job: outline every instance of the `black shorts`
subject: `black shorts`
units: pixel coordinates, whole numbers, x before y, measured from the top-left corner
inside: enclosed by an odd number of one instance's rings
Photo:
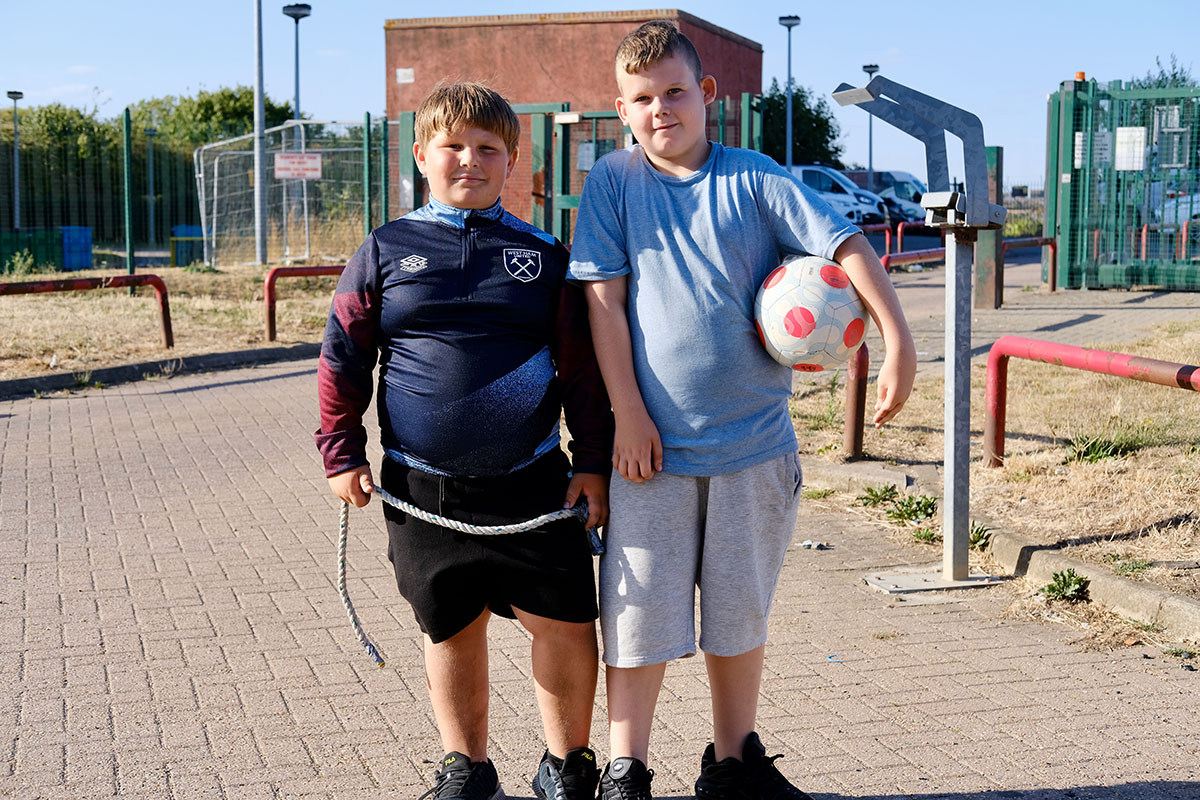
[[[590,622],[598,617],[592,556],[583,524],[575,519],[557,521],[530,532],[505,535],[470,535],[419,520],[385,503],[384,509],[389,539],[389,553],[400,592],[411,605],[420,628],[435,644],[450,638],[472,623],[485,610],[514,619],[513,607],[535,615],[568,622]],[[561,508],[569,480],[569,462],[561,450],[552,451],[525,468],[504,476],[477,478],[439,477],[385,458],[381,468],[380,485],[395,497],[429,512],[472,525],[504,525],[522,522]]]

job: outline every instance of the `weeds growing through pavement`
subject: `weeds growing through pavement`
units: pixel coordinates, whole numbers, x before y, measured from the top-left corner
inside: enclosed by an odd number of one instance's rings
[[[898,496],[898,488],[893,484],[886,484],[876,487],[867,487],[862,495],[855,498],[860,505],[867,507],[876,507],[892,501]]]
[[[1072,567],[1052,574],[1052,581],[1039,590],[1050,600],[1060,600],[1071,603],[1088,602],[1090,579],[1077,573]]]

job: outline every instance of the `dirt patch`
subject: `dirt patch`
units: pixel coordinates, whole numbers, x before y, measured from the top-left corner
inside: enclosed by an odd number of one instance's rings
[[[218,272],[191,272],[182,268],[156,268],[147,271],[162,277],[167,286],[175,344],[171,350],[163,349],[158,309],[152,288],[139,288],[132,297],[127,289],[107,289],[0,297],[0,318],[6,322],[0,329],[0,380],[64,373],[77,375],[83,384],[87,373],[105,367],[214,353],[250,350],[266,346],[263,294],[264,267],[227,267]],[[336,278],[290,278],[277,283],[277,345],[321,341]],[[89,270],[86,277],[101,277],[123,273],[113,270]],[[79,272],[31,276],[40,279],[79,277]]]

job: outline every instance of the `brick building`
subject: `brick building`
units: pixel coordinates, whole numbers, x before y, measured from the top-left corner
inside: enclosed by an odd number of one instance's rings
[[[762,45],[683,11],[662,9],[638,11],[392,19],[385,23],[387,115],[394,120],[400,112],[414,110],[424,96],[440,81],[481,80],[515,103],[569,102],[571,111],[612,111],[617,92],[612,59],[620,40],[639,24],[652,19],[671,19],[697,46],[705,73],[715,76],[719,97],[740,98],[743,92],[760,93],[762,84]],[[522,115],[521,159],[505,191],[504,204],[514,214],[530,220],[535,187],[541,192],[540,177],[533,175],[529,118]]]

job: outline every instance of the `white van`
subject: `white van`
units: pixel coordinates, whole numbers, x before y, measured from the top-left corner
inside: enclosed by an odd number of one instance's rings
[[[886,207],[882,198],[857,186],[848,178],[836,169],[821,165],[792,166],[792,172],[806,185],[820,193],[827,199],[830,195],[850,200],[856,208],[856,213],[848,216],[856,222],[866,224],[885,222],[886,216]]]

